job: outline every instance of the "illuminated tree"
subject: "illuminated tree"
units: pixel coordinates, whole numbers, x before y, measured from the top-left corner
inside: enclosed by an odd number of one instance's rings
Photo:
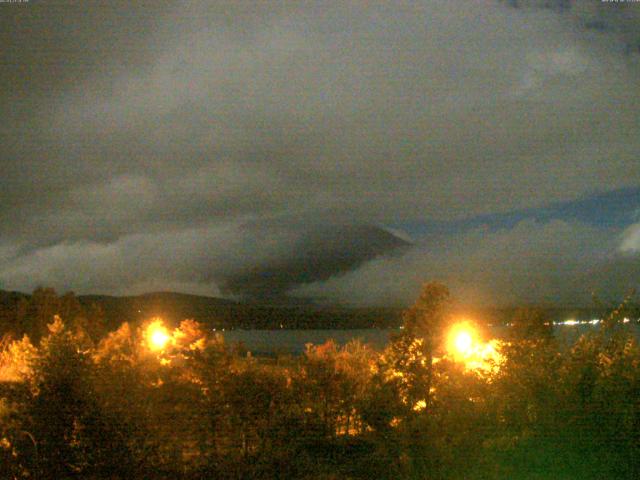
[[[422,400],[428,408],[431,390],[433,371],[433,358],[449,314],[450,300],[450,293],[446,286],[438,282],[428,282],[423,285],[420,295],[413,305],[403,313],[403,331],[390,345],[386,354],[388,362],[395,371],[399,372],[403,375],[409,402],[413,404]]]
[[[450,302],[450,293],[448,288],[444,284],[433,281],[424,284],[419,296],[413,305],[403,313],[403,324],[405,332],[415,337],[425,338],[430,343],[432,343],[442,328],[447,315]]]
[[[110,416],[102,407],[96,392],[96,370],[89,350],[84,349],[83,340],[65,328],[58,316],[48,327],[50,334],[42,339],[38,356],[33,369],[32,387],[33,397],[29,404],[27,414],[30,419],[30,430],[38,446],[38,469],[52,478],[68,478],[79,474],[100,476],[107,472],[111,475],[127,475],[132,473],[132,459],[123,434],[126,430],[117,418]]]
[[[318,422],[322,429],[321,436],[334,436],[336,432],[336,422],[339,415],[341,396],[343,389],[343,383],[347,380],[344,372],[337,368],[337,348],[335,343],[330,340],[323,344],[316,346],[308,344],[302,361],[303,375],[302,380],[306,395],[309,400],[311,413]]]

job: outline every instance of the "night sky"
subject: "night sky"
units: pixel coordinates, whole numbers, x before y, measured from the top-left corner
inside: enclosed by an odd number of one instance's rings
[[[363,304],[409,302],[426,279],[444,280],[462,302],[492,304],[547,302],[588,303],[593,290],[605,298],[620,296],[640,285],[640,3],[459,0],[364,2],[119,2],[33,1],[0,5],[0,289],[29,291],[39,285],[83,293],[130,294],[161,290],[234,297],[300,296]]]

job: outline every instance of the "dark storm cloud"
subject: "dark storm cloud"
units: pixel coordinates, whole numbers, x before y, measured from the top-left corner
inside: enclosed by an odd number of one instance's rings
[[[325,280],[336,274],[344,273],[372,259],[409,246],[408,242],[378,227],[337,225],[317,227],[267,224],[262,223],[249,226],[234,224],[212,227],[185,229],[170,232],[131,235],[106,244],[87,242],[64,243],[40,249],[26,255],[16,255],[4,263],[3,277],[9,283],[19,285],[49,284],[53,279],[56,286],[63,290],[73,287],[78,278],[82,278],[84,287],[88,291],[104,289],[119,293],[172,287],[211,294],[232,294],[236,296],[275,297],[283,295],[293,286]],[[8,258],[12,252],[4,252]]]
[[[551,11],[513,9],[495,2],[435,2],[378,3],[154,2],[2,5],[0,76],[2,91],[0,226],[0,287],[28,289],[40,283],[84,291],[120,291],[169,286],[216,293],[223,287],[235,292],[264,290],[260,278],[275,278],[280,292],[301,282],[320,281],[393,249],[391,244],[376,248],[381,229],[333,249],[343,236],[324,234],[326,225],[377,225],[419,220],[450,220],[535,207],[638,184],[640,139],[637,117],[640,100],[637,60],[618,46],[626,41],[621,27],[596,33]],[[320,250],[326,260],[312,269],[305,261]]]
[[[233,272],[221,278],[221,289],[237,295],[249,294],[253,296],[264,297],[283,295],[292,287],[330,279],[334,276],[348,272],[368,261],[403,247],[408,247],[409,243],[395,235],[380,228],[371,226],[326,226],[313,231],[307,231],[295,243],[286,255],[271,259],[263,264],[255,264],[244,270]]]

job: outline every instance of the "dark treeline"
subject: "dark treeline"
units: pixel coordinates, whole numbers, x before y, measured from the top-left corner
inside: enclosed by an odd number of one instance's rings
[[[280,329],[335,329],[398,328],[402,322],[402,307],[365,307],[325,306],[306,301],[295,302],[291,299],[282,299],[278,302],[240,302],[217,298],[168,292],[161,292],[125,297],[98,295],[75,295],[71,292],[59,297],[52,288],[38,288],[30,295],[18,292],[8,292],[0,290],[0,331],[15,331],[29,324],[41,324],[42,328],[51,318],[51,311],[58,311],[63,318],[70,319],[69,314],[76,317],[92,318],[91,327],[101,329],[102,333],[116,329],[124,319],[131,321],[141,321],[156,316],[161,316],[168,321],[174,323],[186,318],[195,319],[210,329]],[[596,304],[592,307],[536,306],[538,310],[543,309],[548,317],[553,320],[601,318],[611,307]],[[494,308],[486,307],[462,312],[483,324],[503,325],[510,322],[521,307],[510,307]],[[636,319],[640,315],[640,309],[637,305],[630,314]]]
[[[640,478],[640,348],[621,320],[628,312],[625,305],[612,311],[595,331],[582,337],[569,348],[558,346],[544,311],[528,309],[515,312],[508,339],[479,342],[474,350],[463,341],[461,354],[451,349],[452,304],[445,286],[427,283],[414,305],[403,313],[403,329],[382,352],[356,342],[340,347],[331,342],[309,347],[300,357],[255,358],[231,346],[193,320],[184,320],[172,328],[157,319],[122,324],[112,331],[105,326],[101,309],[85,310],[73,296],[59,296],[44,288],[26,302],[18,322],[6,331],[0,352],[0,478],[66,479],[70,478],[215,479],[567,479]]]
[[[167,292],[161,292],[128,297],[118,297],[97,295],[75,296],[71,293],[65,294],[63,302],[73,306],[75,314],[81,313],[87,317],[99,317],[101,323],[108,331],[117,328],[123,319],[141,320],[160,315],[167,320],[177,322],[185,318],[193,318],[210,328],[276,329],[283,328],[295,329],[324,328],[386,328],[399,326],[401,322],[401,308],[318,306],[311,303],[296,303],[292,301],[276,303],[241,302],[215,298]],[[51,288],[38,288],[31,295],[15,292],[0,292],[0,328],[5,330],[20,325],[28,309],[39,310],[37,306],[47,302],[52,305],[62,302]],[[48,315],[47,307],[39,311]]]

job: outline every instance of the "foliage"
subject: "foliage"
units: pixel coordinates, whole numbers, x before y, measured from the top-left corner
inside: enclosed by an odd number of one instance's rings
[[[36,343],[6,335],[0,346],[0,478],[72,478],[367,479],[640,478],[640,348],[628,325],[621,322],[625,308],[614,309],[601,327],[567,345],[550,336],[545,313],[530,309],[516,313],[508,339],[485,343],[500,361],[487,367],[447,352],[447,328],[451,326],[449,291],[441,284],[429,283],[404,317],[404,330],[381,352],[355,341],[341,347],[333,342],[309,346],[301,357],[255,358],[242,349],[227,345],[221,335],[210,335],[199,323],[188,319],[173,327],[156,318],[144,323],[126,323],[98,338],[90,335],[90,320],[84,326],[53,313]],[[45,289],[37,297],[44,312],[54,301]],[[67,313],[78,318],[72,307]]]

